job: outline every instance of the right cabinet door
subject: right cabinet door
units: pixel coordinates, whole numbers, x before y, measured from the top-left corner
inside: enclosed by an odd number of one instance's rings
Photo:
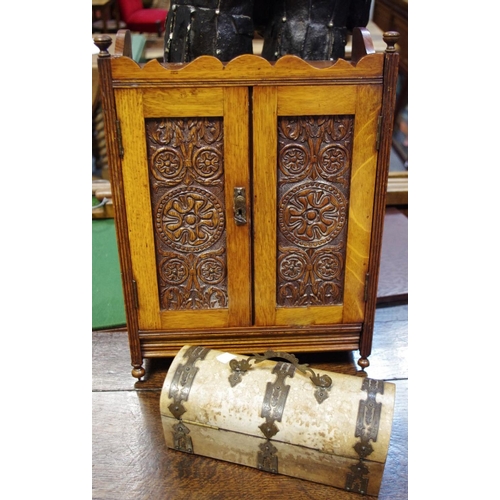
[[[256,86],[253,91],[253,147],[254,293],[254,325],[313,325],[363,322],[365,308],[365,284],[369,261],[374,193],[377,164],[377,132],[380,113],[382,85],[340,85]]]

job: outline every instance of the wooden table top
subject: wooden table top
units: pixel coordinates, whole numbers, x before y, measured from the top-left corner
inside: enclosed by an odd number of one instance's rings
[[[144,499],[207,500],[260,500],[267,498],[334,500],[359,500],[366,497],[327,486],[280,475],[275,475],[247,467],[168,449],[164,442],[159,407],[159,399],[164,378],[171,360],[150,360],[147,364],[147,379],[143,382],[135,382],[130,373],[127,334],[123,331],[93,332],[93,498],[105,500],[140,500]],[[408,390],[407,353],[408,305],[377,308],[374,335],[374,347],[366,373],[372,378],[388,380],[396,384],[396,399],[391,440],[379,500],[402,500],[408,498]],[[359,376],[356,366],[357,353],[299,354],[299,359],[312,367]]]

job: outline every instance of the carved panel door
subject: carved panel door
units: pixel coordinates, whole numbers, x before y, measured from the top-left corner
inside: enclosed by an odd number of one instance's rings
[[[139,89],[115,89],[117,114],[121,129],[123,153],[121,163],[122,167],[132,268],[137,292],[139,329],[144,330],[245,326],[251,324],[251,295],[250,220],[245,224],[237,224],[233,212],[233,195],[235,188],[243,188],[249,193],[249,115],[248,88],[232,87],[169,88],[150,87]]]
[[[253,94],[254,197],[255,257],[255,325],[303,325],[363,322],[365,307],[365,291],[370,250],[370,239],[377,158],[376,141],[378,118],[380,114],[382,85],[284,86],[255,87]]]

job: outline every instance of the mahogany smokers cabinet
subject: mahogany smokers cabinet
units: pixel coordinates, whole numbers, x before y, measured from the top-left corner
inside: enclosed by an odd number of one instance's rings
[[[193,344],[246,354],[270,349],[293,352],[360,350],[359,366],[367,367],[372,341],[398,63],[397,32],[385,33],[386,53],[376,53],[367,29],[354,29],[351,60],[305,62],[296,56],[284,56],[273,64],[257,55],[242,55],[226,63],[207,55],[186,64],[151,62],[139,65],[131,59],[130,32],[122,29],[117,35],[114,55],[109,55],[110,36],[94,37],[100,51],[98,61],[129,340],[134,378],[144,376],[144,358],[175,356],[184,345]]]

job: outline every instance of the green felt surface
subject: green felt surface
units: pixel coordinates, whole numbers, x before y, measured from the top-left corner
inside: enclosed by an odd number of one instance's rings
[[[124,326],[126,322],[123,291],[122,286],[114,219],[93,219],[92,224],[92,329],[96,330]]]

